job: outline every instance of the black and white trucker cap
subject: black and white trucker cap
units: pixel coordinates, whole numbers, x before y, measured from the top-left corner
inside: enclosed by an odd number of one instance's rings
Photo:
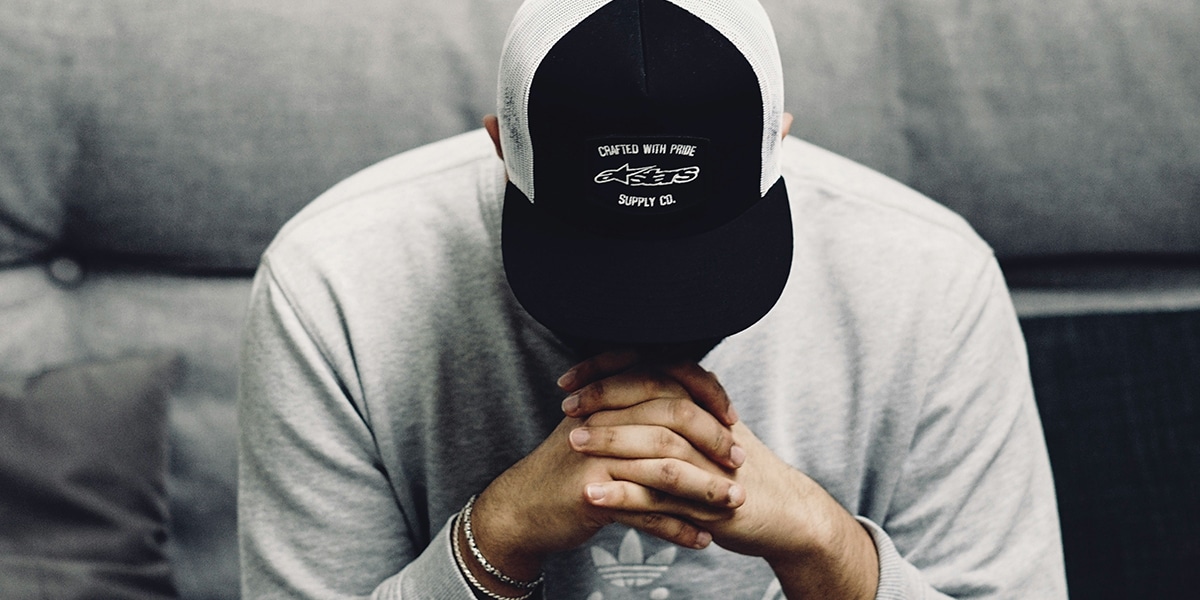
[[[769,19],[756,0],[528,0],[519,8],[505,40],[499,75],[500,136],[509,181],[504,200],[502,243],[505,270],[513,293],[529,314],[552,331],[581,339],[627,344],[670,344],[725,337],[751,326],[773,308],[786,283],[792,259],[792,227],[786,189],[780,173],[783,84],[778,49]]]

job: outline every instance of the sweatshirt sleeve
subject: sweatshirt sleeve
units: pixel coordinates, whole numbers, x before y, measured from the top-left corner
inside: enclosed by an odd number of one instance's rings
[[[959,310],[949,313],[939,356],[934,359],[915,434],[884,521],[878,524],[860,519],[872,535],[880,555],[879,599],[924,598],[1065,599],[1067,595],[1057,508],[1048,456],[1032,390],[1024,341],[998,265],[989,257],[967,294],[960,294]]]
[[[447,526],[435,535],[431,543],[421,545],[396,499],[379,456],[368,421],[364,419],[359,389],[353,373],[353,356],[343,356],[317,342],[313,322],[294,305],[265,260],[256,277],[245,332],[239,391],[239,475],[238,516],[243,598],[286,598],[343,599],[347,598],[475,600],[451,556]],[[309,294],[320,297],[320,290],[304,290],[306,303],[321,307],[320,301],[310,302]]]

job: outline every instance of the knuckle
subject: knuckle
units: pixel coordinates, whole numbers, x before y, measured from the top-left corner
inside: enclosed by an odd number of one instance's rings
[[[653,385],[653,389],[656,397],[665,398],[670,398],[687,397],[687,391],[675,380],[665,373],[660,371],[654,371],[651,376]]]
[[[720,393],[724,394],[724,388],[722,384],[715,374],[708,371],[704,371],[704,378],[709,384],[714,392]]]
[[[677,399],[670,402],[669,409],[669,417],[672,423],[677,426],[688,424],[695,419],[697,415],[698,408],[692,401],[685,399]]]
[[[705,391],[710,398],[716,399],[722,403],[727,402],[727,395],[725,389],[715,374],[701,369],[702,374],[700,380],[706,388]]]
[[[602,448],[612,448],[619,443],[619,434],[617,428],[603,428],[603,435],[600,437],[602,441]]]
[[[675,461],[671,459],[665,459],[660,462],[659,469],[659,477],[664,484],[674,487],[680,482],[681,476],[681,470],[679,464]]]
[[[725,428],[720,428],[717,433],[717,437],[713,440],[712,449],[717,453],[724,454],[731,448],[732,444],[731,436],[727,435]]]
[[[730,482],[714,479],[709,482],[705,492],[706,500],[710,502],[719,502],[723,504],[725,500],[729,497],[729,491],[731,486]]]
[[[603,397],[607,390],[607,382],[603,378],[592,383],[590,387],[592,392],[594,396],[598,397]]]
[[[643,513],[640,518],[644,527],[649,530],[656,531],[662,531],[663,527],[662,526],[667,519],[664,515],[657,513]]]
[[[654,436],[654,445],[656,449],[661,456],[674,456],[676,450],[678,445],[676,435],[668,429],[658,429]]]
[[[645,398],[653,398],[658,396],[662,387],[662,378],[656,373],[645,373],[636,379],[639,389],[640,394]]]
[[[670,535],[674,538],[683,541],[688,544],[694,544],[698,537],[699,531],[695,528],[680,520],[674,520],[672,524]]]
[[[586,410],[590,410],[601,404],[605,391],[605,383],[601,380],[591,383],[579,391],[579,397],[580,407]]]

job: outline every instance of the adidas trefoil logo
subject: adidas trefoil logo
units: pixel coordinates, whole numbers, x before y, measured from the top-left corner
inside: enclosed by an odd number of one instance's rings
[[[616,557],[609,552],[597,546],[590,547],[593,562],[602,579],[614,585],[624,588],[634,588],[648,585],[661,577],[675,561],[678,549],[676,546],[669,546],[646,559],[640,537],[635,530],[631,529],[626,532]]]

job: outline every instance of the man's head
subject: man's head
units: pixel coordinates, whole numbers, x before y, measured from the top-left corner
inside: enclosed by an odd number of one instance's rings
[[[791,223],[785,186],[779,174],[783,122],[781,70],[773,33],[763,9],[754,0],[529,0],[518,10],[505,44],[500,71],[498,136],[508,172],[502,235],[505,269],[515,296],[533,317],[565,337],[623,344],[672,344],[722,338],[752,325],[775,304],[787,279],[792,253]]]

